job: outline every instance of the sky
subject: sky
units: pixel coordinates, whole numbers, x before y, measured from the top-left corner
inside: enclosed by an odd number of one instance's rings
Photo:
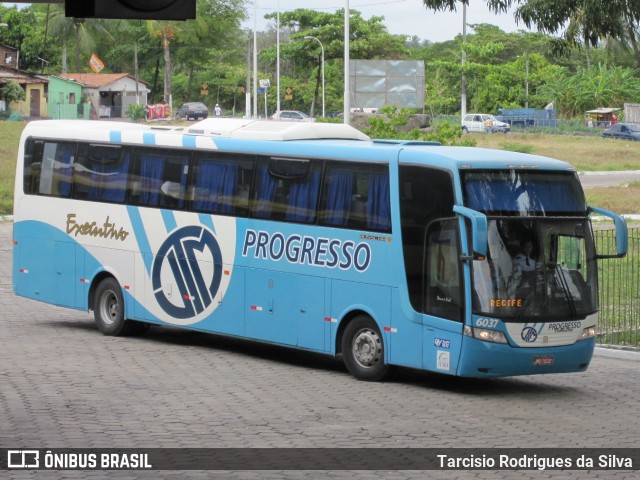
[[[421,39],[440,42],[452,39],[462,31],[462,6],[455,12],[436,12],[428,10],[424,7],[422,0],[349,0],[350,10],[358,10],[365,19],[375,16],[385,16],[383,23],[391,34],[405,34],[411,37],[415,35]],[[255,0],[258,30],[264,30],[268,24],[263,15],[275,12],[280,8],[280,12],[304,8],[328,12],[334,12],[344,8],[346,0]],[[467,9],[467,24],[488,23],[495,25],[507,32],[527,30],[525,26],[516,24],[512,12],[497,14],[490,12],[484,0],[470,0]],[[243,27],[252,29],[254,24],[254,11],[253,0],[247,0],[247,8],[248,19],[243,23]],[[13,3],[4,3],[7,7]],[[21,7],[25,4],[17,4]]]
[[[411,37],[415,35],[421,39],[439,42],[452,39],[457,35],[462,33],[462,7],[458,8],[457,12],[436,12],[428,10],[424,7],[422,0],[349,0],[349,9],[360,11],[363,18],[367,19],[373,16],[385,16],[383,23],[391,34],[405,34]],[[256,9],[258,22],[257,26],[258,30],[264,30],[268,22],[263,18],[266,14],[277,11],[279,6],[280,12],[302,8],[330,12],[334,12],[344,8],[346,0],[256,0]],[[517,25],[513,17],[513,13],[497,14],[490,12],[484,0],[470,0],[470,4],[467,8],[467,24],[488,23],[495,25],[508,32],[523,30],[528,31],[524,25]],[[253,28],[254,9],[252,0],[248,0],[248,20],[242,25],[247,28]],[[468,33],[473,32],[468,28]]]

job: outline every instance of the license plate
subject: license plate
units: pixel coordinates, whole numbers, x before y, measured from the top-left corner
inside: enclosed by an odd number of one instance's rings
[[[539,356],[533,357],[533,362],[532,362],[534,366],[543,366],[552,365],[554,361],[554,357],[550,355],[546,355],[548,356]]]

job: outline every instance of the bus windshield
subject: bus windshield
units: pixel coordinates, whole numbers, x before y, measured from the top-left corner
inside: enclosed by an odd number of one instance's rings
[[[535,216],[574,215],[585,216],[587,208],[585,197],[578,178],[575,172],[555,171],[551,172],[524,170],[474,170],[463,173],[464,197],[466,206],[473,209],[487,214],[502,215]]]
[[[595,250],[587,214],[586,200],[575,172],[518,170],[475,170],[463,173],[465,205],[488,215],[488,250],[486,260],[473,262],[473,309],[476,314],[498,317],[506,321],[525,322],[552,319],[583,318],[597,310]]]
[[[596,264],[590,225],[586,218],[571,220],[533,219],[489,219],[488,230],[488,253],[486,259],[473,261],[473,309],[476,314],[501,318],[506,321],[519,322],[576,319],[582,319],[597,310],[597,295]]]

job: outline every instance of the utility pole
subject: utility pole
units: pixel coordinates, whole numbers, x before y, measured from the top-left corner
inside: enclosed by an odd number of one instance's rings
[[[349,53],[350,49],[349,36],[350,38],[349,12],[349,0],[345,0],[344,23],[344,105],[343,110],[344,124],[350,124],[350,55]]]

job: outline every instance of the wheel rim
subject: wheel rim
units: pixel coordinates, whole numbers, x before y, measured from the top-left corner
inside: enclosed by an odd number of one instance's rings
[[[354,358],[358,364],[365,368],[370,368],[376,365],[382,358],[382,342],[380,337],[377,332],[368,328],[357,332],[352,343],[352,353]]]
[[[102,295],[100,299],[100,314],[101,318],[106,324],[111,325],[116,322],[119,316],[120,310],[120,306],[116,294],[111,290],[106,290]]]

